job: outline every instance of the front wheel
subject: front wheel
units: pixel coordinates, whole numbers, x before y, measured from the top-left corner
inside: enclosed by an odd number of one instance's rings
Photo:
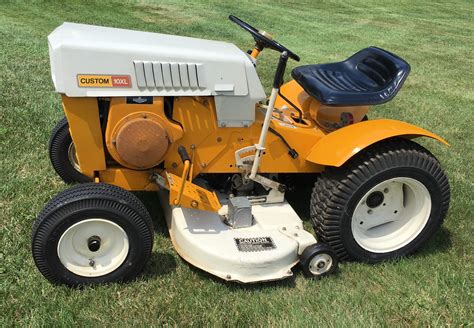
[[[60,283],[73,286],[131,280],[139,274],[145,265],[151,253],[153,242],[153,231],[152,222],[149,214],[142,204],[133,194],[118,187],[102,183],[98,184],[89,183],[76,186],[61,193],[52,199],[40,214],[33,227],[32,251],[34,260],[40,272],[49,280],[54,283]]]
[[[372,145],[357,155],[341,168],[329,168],[317,181],[313,190],[311,202],[311,216],[318,238],[332,247],[341,259],[354,259],[366,262],[374,263],[407,255],[414,252],[433,235],[442,223],[449,207],[450,191],[448,180],[439,163],[434,156],[421,146],[409,140],[396,138]]]
[[[68,122],[66,118],[63,118],[54,128],[51,133],[49,144],[49,155],[52,166],[61,179],[68,184],[77,182],[80,183],[91,182],[90,178],[81,173],[79,163],[77,158],[75,146],[73,142],[70,134]]]

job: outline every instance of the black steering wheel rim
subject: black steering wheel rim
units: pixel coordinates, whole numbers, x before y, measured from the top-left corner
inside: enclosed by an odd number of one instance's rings
[[[229,15],[229,19],[251,34],[258,45],[265,48],[269,48],[279,52],[287,52],[288,56],[296,61],[300,61],[300,57],[290,50],[276,41],[268,38],[260,33],[259,31],[249,24],[243,21],[234,15]]]

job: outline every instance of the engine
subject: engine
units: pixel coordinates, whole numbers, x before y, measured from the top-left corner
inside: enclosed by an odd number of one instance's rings
[[[129,97],[127,98],[112,98],[109,108],[105,136],[107,149],[111,157],[117,162],[125,167],[137,170],[147,169],[158,165],[162,162],[166,154],[171,143],[178,139],[182,131],[180,127],[168,120],[164,112],[164,103],[162,97]]]

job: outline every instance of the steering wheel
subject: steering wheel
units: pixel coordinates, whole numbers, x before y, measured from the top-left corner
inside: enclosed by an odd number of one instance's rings
[[[293,59],[296,61],[300,61],[300,57],[293,52],[276,41],[269,38],[247,23],[236,17],[230,14],[229,19],[251,34],[256,42],[258,47],[262,48],[268,48],[272,49],[281,53],[287,51],[288,57]]]

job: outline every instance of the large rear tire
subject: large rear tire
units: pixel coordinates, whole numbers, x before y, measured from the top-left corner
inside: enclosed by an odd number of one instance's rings
[[[81,173],[79,165],[77,160],[75,147],[70,134],[67,118],[64,118],[60,121],[59,121],[52,131],[49,143],[49,154],[50,160],[54,169],[64,182],[69,183],[80,183],[91,182],[90,178]]]
[[[312,194],[310,211],[314,227],[319,240],[328,244],[334,249],[341,260],[352,259],[373,263],[405,256],[418,250],[436,231],[442,223],[449,207],[450,191],[448,180],[436,158],[423,147],[409,140],[398,138],[394,138],[371,146],[361,152],[340,168],[328,168],[316,182]]]
[[[148,212],[138,198],[129,192],[118,187],[102,183],[98,184],[90,183],[75,186],[59,194],[50,201],[39,215],[33,227],[32,250],[34,260],[40,272],[51,282],[74,286],[121,281],[127,281],[133,279],[141,272],[150,256],[153,244],[153,228],[152,221]]]

